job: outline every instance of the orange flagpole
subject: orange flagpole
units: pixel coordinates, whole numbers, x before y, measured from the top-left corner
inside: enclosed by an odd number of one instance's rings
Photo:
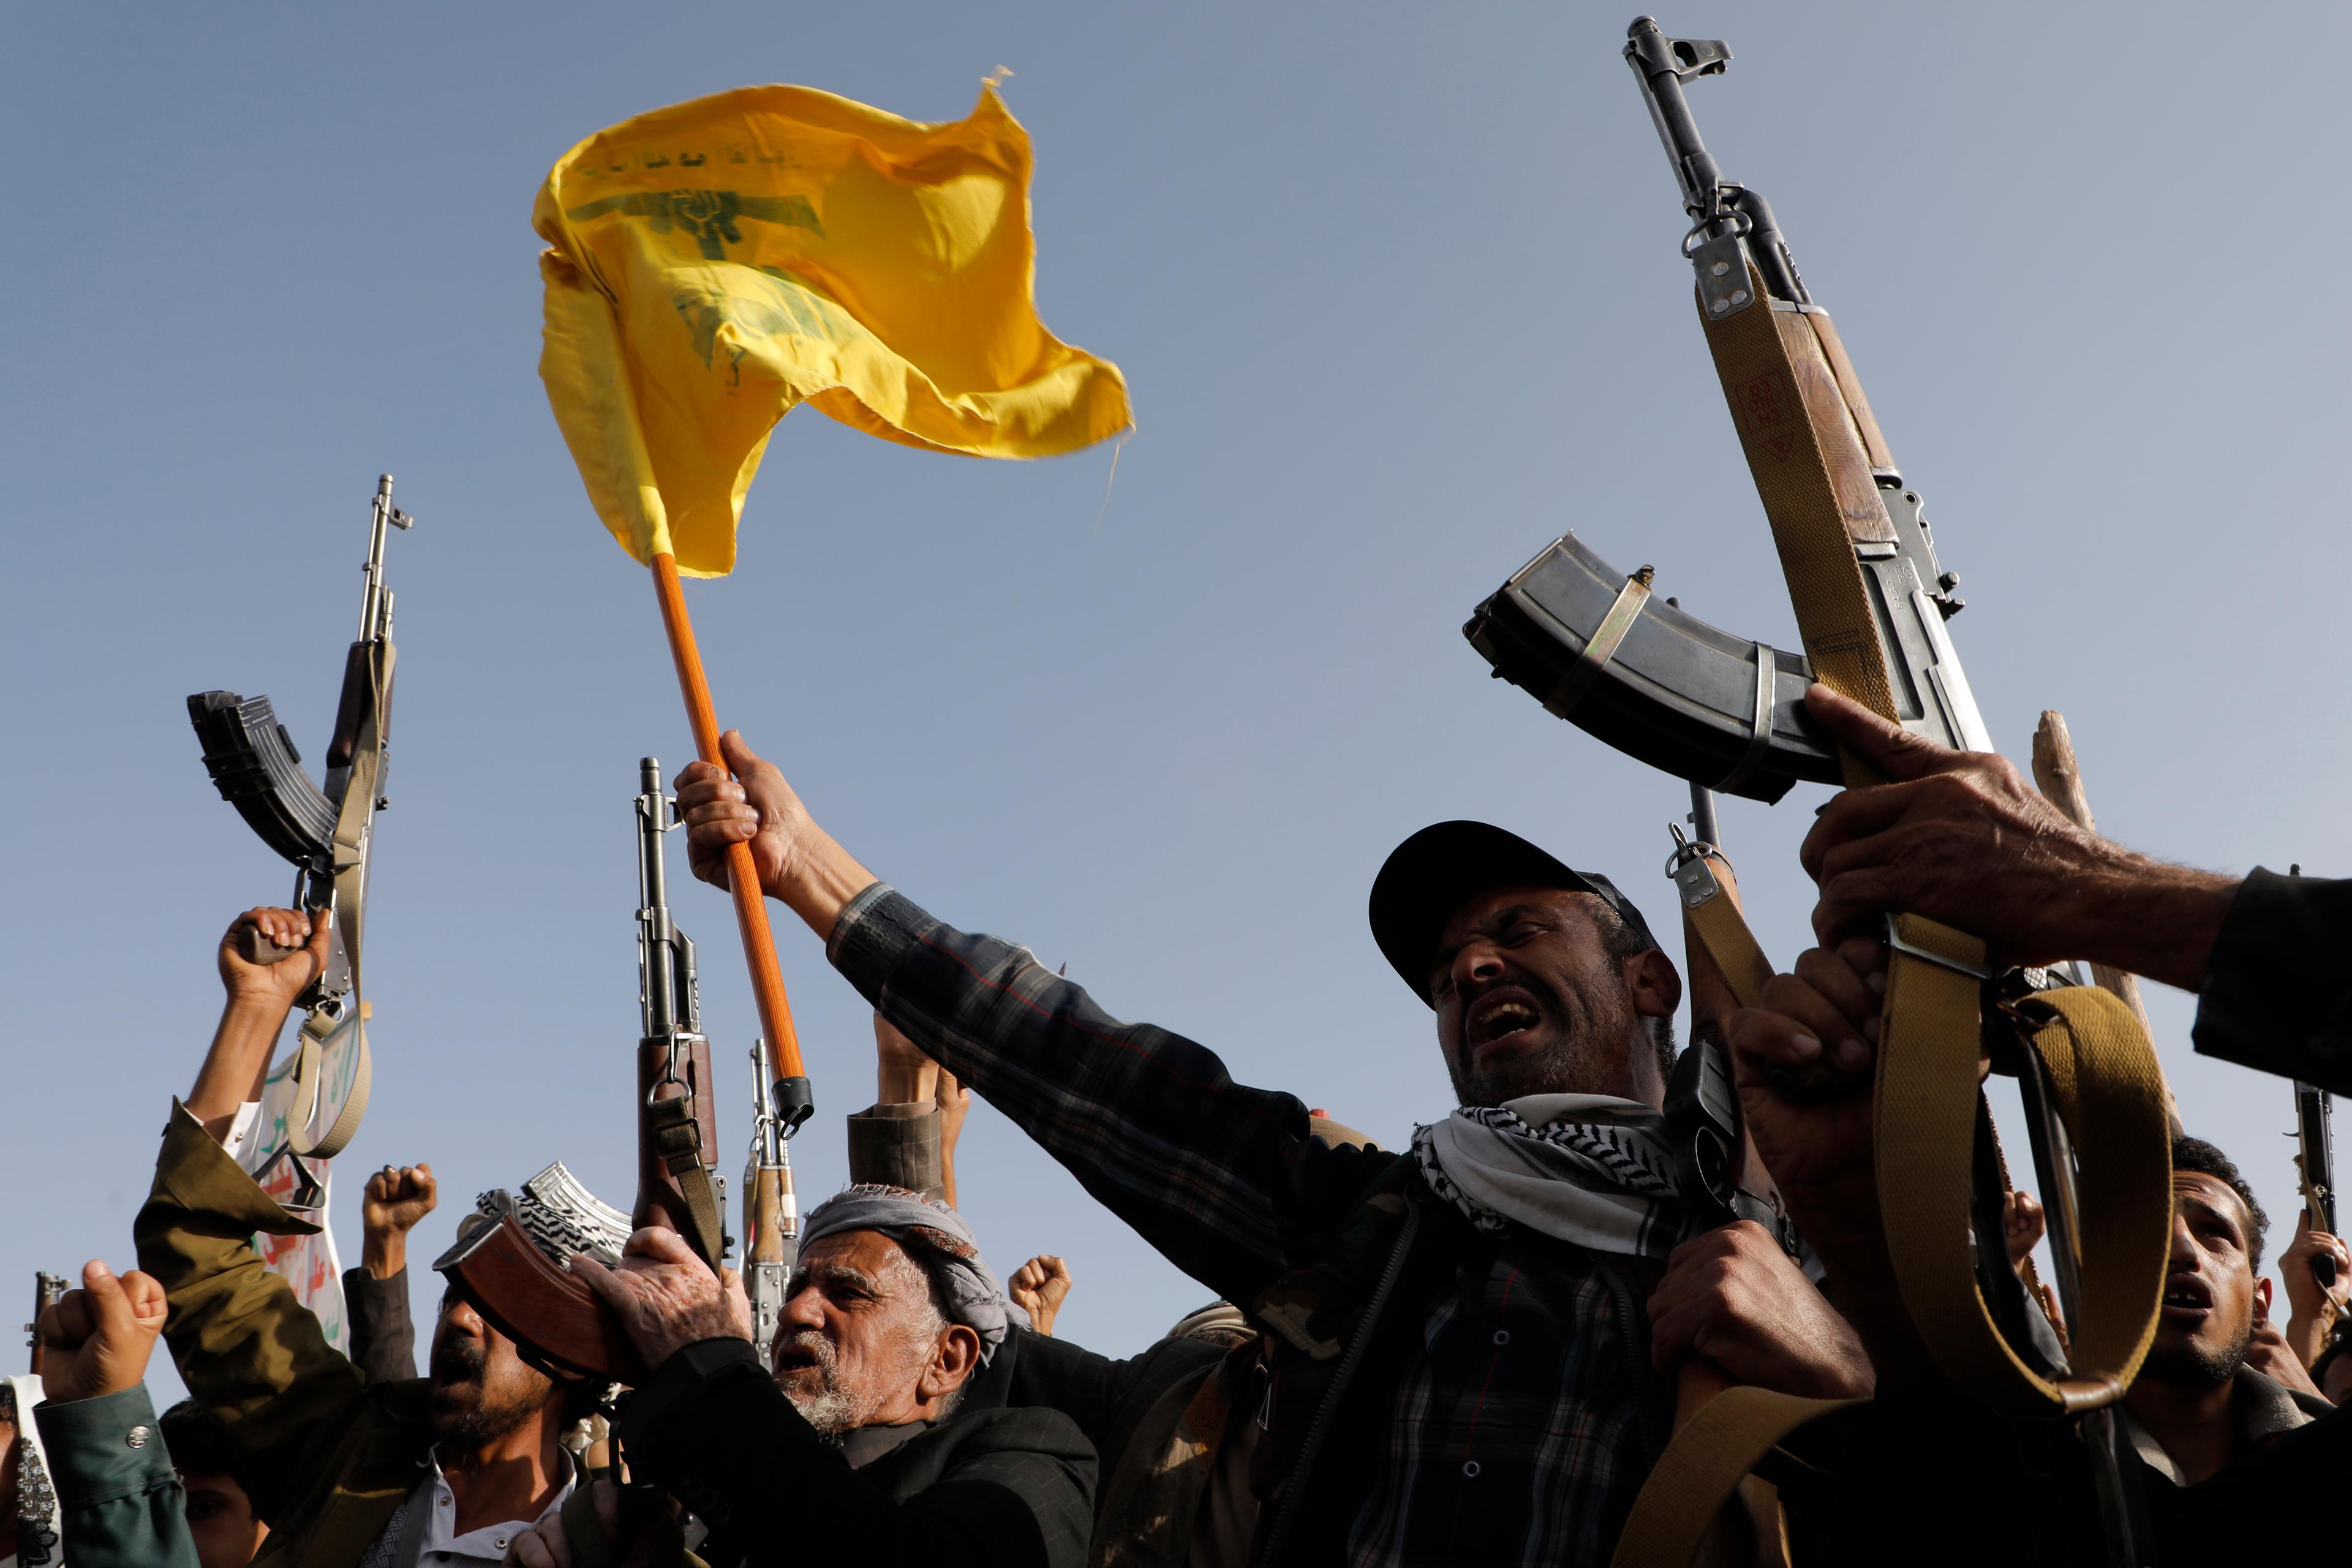
[[[803,1077],[803,1068],[758,876],[748,843],[736,843],[729,850],[730,889],[759,1014],[780,1078]],[[652,557],[652,573],[674,661],[699,757],[725,770],[727,764],[720,750],[719,728],[673,555],[661,552]]]

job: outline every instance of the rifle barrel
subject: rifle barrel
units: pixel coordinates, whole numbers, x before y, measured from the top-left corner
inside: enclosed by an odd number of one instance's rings
[[[62,1298],[67,1289],[67,1282],[63,1277],[43,1271],[37,1271],[36,1297],[32,1321],[26,1324],[28,1338],[28,1372],[37,1377],[44,1370],[44,1349],[38,1330],[39,1320],[45,1310]],[[20,1420],[25,1418],[21,1412]]]
[[[2296,1162],[2301,1176],[2301,1194],[2311,1228],[2336,1235],[2336,1208],[2332,1165],[2332,1101],[2326,1090],[2298,1080],[2294,1085],[2296,1110],[2298,1152]],[[2312,1259],[2313,1273],[2324,1289],[2332,1289],[2336,1279],[2335,1259],[2324,1256]]]

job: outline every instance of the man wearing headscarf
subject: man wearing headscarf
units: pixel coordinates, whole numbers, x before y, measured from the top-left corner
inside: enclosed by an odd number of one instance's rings
[[[712,1563],[858,1563],[869,1568],[1081,1568],[1092,1524],[1095,1452],[1074,1424],[1058,1411],[1003,1405],[1014,1314],[962,1217],[945,1205],[904,1189],[868,1184],[849,1188],[810,1214],[768,1369],[752,1348],[748,1304],[731,1270],[722,1279],[667,1229],[639,1229],[614,1269],[583,1255],[572,1267],[613,1309],[653,1375],[631,1396],[614,1429],[633,1476],[667,1491],[711,1530],[699,1553]],[[518,1542],[514,1559],[528,1568],[564,1568],[572,1561],[562,1521],[551,1520]]]

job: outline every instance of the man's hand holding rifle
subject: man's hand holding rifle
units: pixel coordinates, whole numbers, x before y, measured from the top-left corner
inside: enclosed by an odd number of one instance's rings
[[[1818,684],[1807,693],[1807,709],[1823,730],[1885,771],[1885,785],[1842,792],[1824,807],[1800,852],[1802,864],[1820,887],[1813,923],[1817,939],[1829,945],[1852,933],[1882,931],[1886,913],[1912,913],[1987,936],[1990,955],[2003,964],[2042,964],[2069,958],[2093,960],[2190,991],[2200,989],[2239,879],[2159,862],[2078,827],[1997,753],[1949,752]]]
[[[2292,1242],[2279,1258],[2278,1266],[2289,1306],[2288,1321],[2283,1331],[2287,1345],[2305,1368],[2315,1366],[2334,1339],[2340,1335],[2352,1304],[2352,1251],[2339,1237],[2312,1228],[2307,1215],[2299,1215]],[[2323,1286],[2315,1266],[2326,1259],[2334,1262],[2333,1282]]]
[[[326,968],[333,938],[332,928],[323,912],[265,907],[247,910],[234,921],[218,944],[215,962],[226,998],[212,1045],[186,1105],[216,1140],[226,1142],[240,1107],[257,1098],[257,1089],[291,1007]],[[257,951],[287,950],[288,955],[274,962],[253,959],[248,931],[268,946]]]

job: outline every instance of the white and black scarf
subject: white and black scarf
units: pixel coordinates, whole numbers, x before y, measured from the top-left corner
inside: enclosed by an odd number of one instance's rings
[[[1695,1228],[1677,1190],[1675,1162],[1658,1110],[1638,1102],[1609,1096],[1555,1094],[1521,1097],[1493,1108],[1463,1107],[1440,1122],[1416,1128],[1412,1143],[1423,1177],[1436,1195],[1461,1210],[1481,1232],[1502,1233],[1513,1223],[1599,1253],[1662,1259]]]

